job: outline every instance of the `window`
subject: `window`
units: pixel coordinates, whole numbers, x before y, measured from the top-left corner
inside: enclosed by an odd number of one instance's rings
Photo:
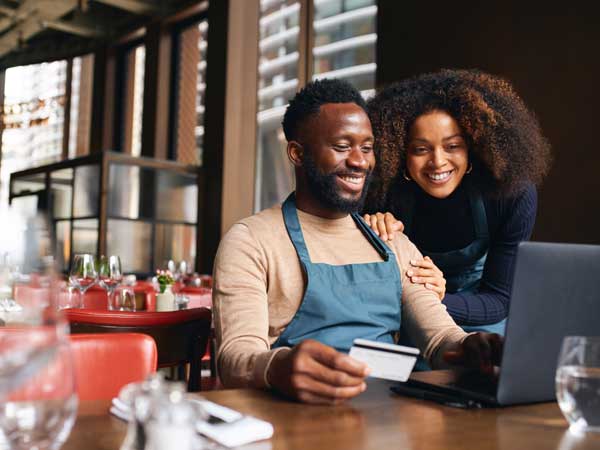
[[[315,1],[313,27],[314,31],[313,62],[313,79],[320,78],[342,78],[350,82],[366,96],[372,95],[375,85],[375,47],[377,38],[376,29],[376,20],[377,8],[375,0],[323,0]]]
[[[93,79],[93,56],[92,54],[81,57],[77,57],[73,59],[72,72],[70,118],[68,152],[68,157],[71,158],[84,155],[89,154],[89,143],[92,99]]]
[[[177,161],[187,164],[202,165],[202,157],[204,130],[205,91],[206,85],[206,64],[208,21],[205,19],[181,30],[176,37],[175,42],[177,47],[176,52],[178,56],[175,74],[175,94],[176,102],[175,129],[172,137]]]
[[[257,157],[255,195],[255,210],[260,210],[280,201],[282,197],[292,189],[293,173],[285,152],[285,139],[280,126],[288,99],[294,95],[299,85],[299,62],[300,2],[287,0],[261,0],[261,8],[259,38],[257,138]]]
[[[121,76],[119,89],[118,90],[121,94],[121,108],[117,112],[118,117],[117,124],[118,125],[116,148],[126,153],[135,156],[140,156],[142,147],[142,131],[143,109],[144,86],[145,66],[145,45],[139,44],[124,48],[120,61],[119,67],[117,71]]]
[[[134,82],[133,89],[132,131],[131,154],[134,156],[141,156],[142,138],[142,127],[143,105],[144,85],[145,63],[145,46],[141,45],[133,49],[133,78]]]
[[[323,78],[339,78],[349,80],[366,98],[374,93],[376,64],[375,57],[377,0],[261,0],[261,16],[260,20],[258,105],[257,120],[257,168],[255,190],[255,211],[261,210],[282,201],[293,188],[293,172],[285,151],[286,142],[281,127],[281,121],[289,100],[301,86],[299,80]],[[300,20],[302,8],[311,12],[310,22],[312,26],[305,30],[306,25]],[[308,55],[304,61],[300,61],[301,54]],[[300,35],[308,36],[299,43]],[[308,73],[300,73],[304,68]]]
[[[58,161],[62,158],[65,108],[65,92],[67,73],[67,61],[59,61],[11,68],[6,70],[5,97],[3,108],[2,156],[0,172],[0,201],[6,205],[8,199],[8,185],[11,172]]]

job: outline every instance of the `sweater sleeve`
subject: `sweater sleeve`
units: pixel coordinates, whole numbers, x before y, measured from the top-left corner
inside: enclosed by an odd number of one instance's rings
[[[267,265],[265,253],[246,225],[238,223],[222,238],[215,260],[214,271],[213,308],[215,331],[218,349],[217,354],[217,363],[220,377],[223,385],[229,388],[245,387],[268,388],[266,373],[276,352],[290,350],[284,347],[272,350],[269,345],[268,334]]]
[[[537,209],[537,193],[535,187],[530,185],[520,194],[513,198],[496,201],[498,212],[497,231],[491,230],[491,240],[482,278],[478,291],[470,293],[464,293],[446,294],[443,301],[448,311],[457,323],[463,325],[481,325],[497,323],[505,318],[508,312],[517,248],[519,242],[530,239],[535,221]]]
[[[446,351],[457,350],[460,345],[467,335],[452,319],[433,291],[427,289],[421,284],[411,283],[406,273],[410,266],[409,261],[423,259],[422,255],[405,235],[399,234],[393,241],[402,283],[402,317],[401,329],[409,336],[411,340],[421,351],[423,356],[434,369],[449,368],[443,359],[443,355]]]

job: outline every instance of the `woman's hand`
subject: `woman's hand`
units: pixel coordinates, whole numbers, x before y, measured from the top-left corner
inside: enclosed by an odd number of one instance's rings
[[[406,274],[410,279],[412,283],[425,285],[426,288],[431,290],[438,294],[441,301],[444,298],[446,289],[446,281],[442,272],[427,255],[421,260],[411,260],[410,263],[414,268],[409,269]]]
[[[402,222],[398,220],[389,212],[383,213],[378,212],[372,215],[366,214],[362,217],[365,221],[378,236],[384,241],[393,239],[394,233],[398,231],[401,232],[404,230],[404,226]]]

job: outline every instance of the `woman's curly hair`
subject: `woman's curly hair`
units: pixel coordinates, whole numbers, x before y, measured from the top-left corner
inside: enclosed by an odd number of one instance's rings
[[[425,74],[392,84],[382,89],[368,103],[368,110],[376,139],[375,148],[377,160],[374,182],[370,189],[367,203],[370,209],[385,207],[387,194],[392,186],[401,189],[403,183],[407,183],[402,174],[405,167],[407,143],[410,128],[419,115],[436,110],[445,111],[457,121],[466,139],[473,168],[470,178],[485,192],[503,195],[517,194],[528,183],[539,184],[549,168],[551,159],[549,143],[542,133],[537,119],[516,93],[508,81],[477,70],[451,70],[445,69],[438,72]]]

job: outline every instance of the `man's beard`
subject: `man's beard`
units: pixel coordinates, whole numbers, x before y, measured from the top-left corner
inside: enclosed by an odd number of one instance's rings
[[[317,168],[314,160],[310,152],[305,152],[303,168],[304,168],[308,187],[314,197],[323,205],[339,212],[347,213],[360,212],[363,207],[371,178],[372,170],[347,169],[345,170],[338,170],[328,174],[324,174]],[[362,191],[359,197],[355,199],[346,199],[339,195],[339,188],[336,181],[337,175],[365,175],[365,179]]]

